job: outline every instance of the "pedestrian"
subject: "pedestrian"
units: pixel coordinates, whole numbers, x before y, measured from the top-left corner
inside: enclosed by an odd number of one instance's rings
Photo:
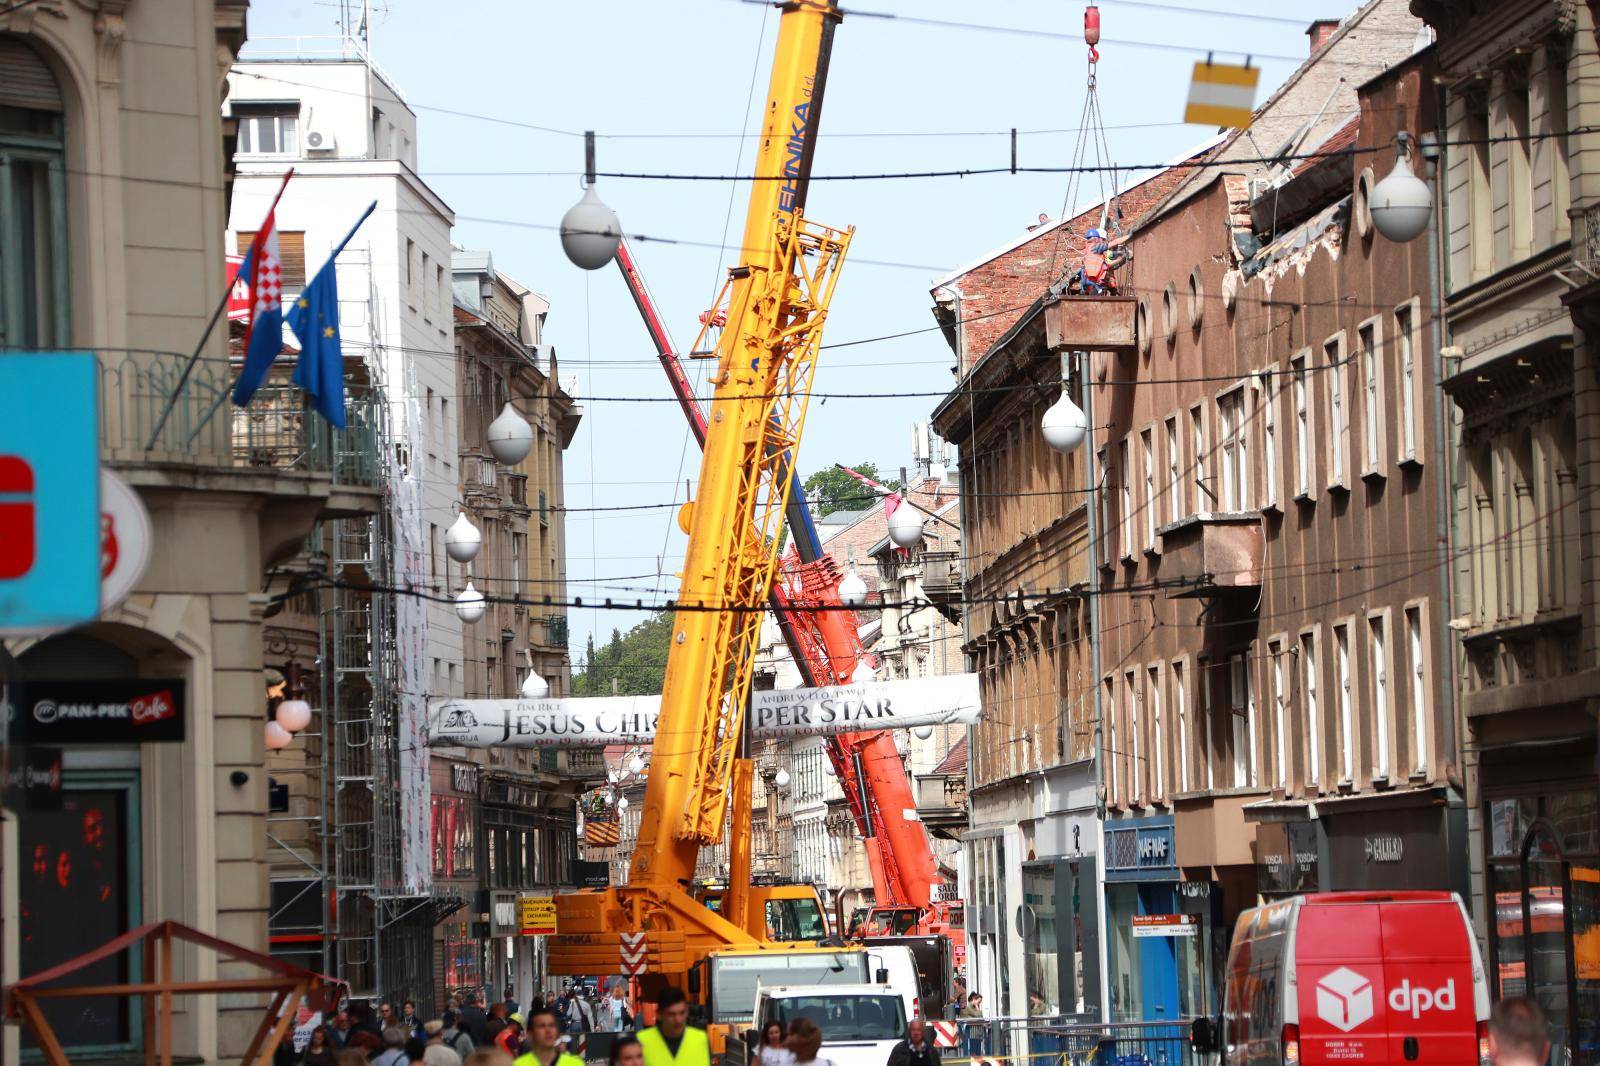
[[[477,994],[471,990],[467,990],[462,997],[462,1005],[459,1012],[459,1025],[471,1038],[475,1046],[486,1045],[487,1041],[484,1031],[487,1021],[487,1015],[479,1005]]]
[[[758,1062],[762,1066],[790,1066],[794,1060],[793,1053],[789,1051],[785,1044],[788,1033],[783,1021],[772,1019],[763,1026],[758,1044],[752,1053],[752,1060]]]
[[[448,1009],[442,1016],[441,1043],[455,1051],[463,1061],[471,1055],[475,1046],[472,1037],[460,1028],[460,1021],[457,1012]]]
[[[1547,1020],[1542,1008],[1532,999],[1524,997],[1510,997],[1497,1002],[1492,1010],[1488,1028],[1489,1055],[1493,1066],[1543,1066],[1548,1061],[1551,1047]]]
[[[609,993],[601,1003],[599,1013],[599,1027],[608,1032],[622,1032],[632,1027],[633,1017],[629,1009],[624,985],[619,981],[612,985]]]
[[[412,1036],[405,1041],[404,1052],[408,1066],[425,1066],[425,1059],[426,1043],[420,1038]]]
[[[394,1014],[392,1004],[386,1001],[379,1003],[378,1014],[378,1019],[381,1029],[387,1030],[394,1023]]]
[[[797,1066],[834,1066],[830,1060],[817,1057],[823,1041],[823,1033],[819,1026],[808,1017],[802,1016],[790,1023],[786,1040],[786,1046],[793,1055],[793,1063]]]
[[[519,1005],[513,994],[513,989],[508,986],[505,994],[504,1003],[508,1016],[519,1012]]]
[[[347,1046],[347,1050],[354,1050],[361,1054],[364,1060],[371,1060],[383,1052],[385,1045],[383,1038],[365,1027],[353,1031]]]
[[[383,1033],[384,1050],[371,1059],[374,1066],[407,1066],[409,1059],[406,1054],[405,1047],[408,1037],[404,1029],[395,1024],[386,1028]]]
[[[378,1047],[382,1048],[382,1028],[378,1023],[376,1013],[369,1001],[358,1001],[351,1003],[348,1010],[350,1019],[352,1033],[364,1031],[377,1038]]]
[[[506,1026],[496,1038],[495,1045],[514,1057],[521,1053],[522,1036],[524,1028],[522,1014],[512,1014],[506,1020]],[[496,1004],[502,1008],[504,1004]]]
[[[399,1024],[408,1031],[410,1035],[420,1039],[424,1037],[422,1019],[417,1016],[415,1005],[413,1001],[407,1000],[403,1002]]]
[[[329,1026],[319,1025],[311,1031],[307,1045],[300,1059],[302,1066],[334,1066],[337,1050],[332,1041]]]
[[[1029,993],[1030,1008],[1029,1013],[1031,1017],[1045,1017],[1053,1013],[1050,1009],[1049,1004],[1038,991]]]
[[[908,1023],[906,1037],[892,1048],[888,1061],[888,1066],[942,1066],[940,1052],[926,1037],[926,1027],[923,1020],[914,1018]]]
[[[543,1007],[531,1012],[527,1017],[527,1040],[528,1050],[517,1057],[514,1066],[585,1066],[582,1059],[563,1050],[560,1044],[560,1023],[554,1010],[549,1007]]]
[[[960,1017],[965,1020],[964,1033],[966,1047],[969,1057],[977,1057],[984,1054],[987,1044],[987,1026],[980,1020],[984,1018],[982,1007],[983,998],[980,993],[973,992],[968,996],[967,1005],[960,1011]]]
[[[578,989],[569,997],[566,1020],[566,1033],[573,1035],[588,1033],[595,1029],[595,1012],[593,1004],[587,999],[582,990]]]
[[[637,1037],[628,1034],[619,1037],[613,1042],[609,1057],[609,1066],[645,1066],[642,1046]]]
[[[639,1035],[645,1066],[710,1066],[711,1061],[709,1041],[705,1030],[688,1026],[688,1003],[684,992],[673,986],[667,986],[657,997],[656,1025],[643,1030]]]
[[[367,1066],[368,1058],[362,1051],[354,1047],[348,1047],[338,1052],[335,1058],[335,1066]]]

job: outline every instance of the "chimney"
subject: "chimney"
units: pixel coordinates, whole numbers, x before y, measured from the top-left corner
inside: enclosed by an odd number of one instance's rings
[[[1311,23],[1306,32],[1310,42],[1309,47],[1309,54],[1314,54],[1319,51],[1340,25],[1340,20],[1334,19],[1319,19]]]

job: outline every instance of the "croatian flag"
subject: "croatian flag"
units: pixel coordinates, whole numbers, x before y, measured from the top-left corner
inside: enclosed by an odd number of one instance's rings
[[[250,315],[246,333],[244,365],[233,391],[233,402],[239,406],[246,406],[266,377],[273,362],[282,349],[282,271],[275,217],[275,201],[246,253],[239,275],[248,282],[251,295]]]

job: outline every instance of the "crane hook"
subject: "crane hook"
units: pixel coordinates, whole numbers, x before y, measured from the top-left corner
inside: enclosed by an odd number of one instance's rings
[[[1096,47],[1100,41],[1100,15],[1098,7],[1091,2],[1086,8],[1084,15],[1084,38],[1089,50],[1089,60],[1091,64],[1097,63],[1099,55]]]

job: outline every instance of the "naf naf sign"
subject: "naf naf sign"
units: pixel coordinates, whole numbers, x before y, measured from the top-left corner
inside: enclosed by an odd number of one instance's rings
[[[1107,821],[1105,825],[1106,844],[1105,853],[1105,877],[1107,881],[1158,881],[1179,880],[1176,857],[1174,820],[1170,815],[1145,818]]]

